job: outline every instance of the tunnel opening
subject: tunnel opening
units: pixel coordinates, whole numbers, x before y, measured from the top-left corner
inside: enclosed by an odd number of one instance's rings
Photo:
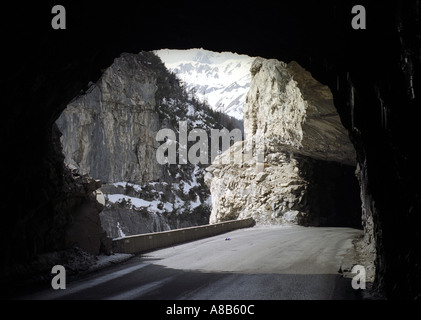
[[[307,213],[306,218],[302,221],[303,225],[310,226],[337,227],[348,227],[362,229],[360,189],[355,173],[355,167],[333,162],[328,162],[320,161],[309,158],[301,158],[298,162],[304,176],[309,182],[307,192],[303,204]]]

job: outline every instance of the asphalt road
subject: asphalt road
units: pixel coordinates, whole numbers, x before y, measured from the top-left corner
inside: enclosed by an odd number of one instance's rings
[[[121,300],[144,299],[232,300],[315,299],[352,299],[356,298],[350,279],[344,279],[338,273],[342,258],[348,248],[352,247],[352,240],[363,231],[347,228],[307,228],[295,226],[287,227],[258,227],[238,230],[224,234],[139,255],[124,263],[112,266],[68,283],[66,290],[57,290],[49,289],[24,297],[24,299],[100,299]]]

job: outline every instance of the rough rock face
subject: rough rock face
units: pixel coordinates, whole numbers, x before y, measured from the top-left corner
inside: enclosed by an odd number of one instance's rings
[[[252,80],[245,107],[245,136],[249,137],[260,134],[264,137],[265,143],[268,147],[282,145],[286,145],[293,148],[293,152],[309,156],[315,159],[338,162],[350,165],[356,165],[356,155],[346,130],[343,126],[333,103],[333,97],[329,88],[323,85],[313,78],[310,73],[305,70],[294,61],[288,64],[275,60],[266,60],[258,57],[251,66]]]
[[[365,161],[362,165],[362,170],[359,162],[357,165],[356,174],[360,187],[360,196],[362,204],[362,211],[361,218],[364,231],[364,236],[360,243],[360,254],[366,256],[366,260],[365,264],[366,270],[367,281],[373,282],[375,278],[375,264],[377,251],[376,247],[379,235],[376,238],[375,222],[378,226],[379,222],[373,219],[379,214],[372,196],[369,192],[368,188],[367,167]]]
[[[50,225],[40,227],[49,230],[44,237],[45,241],[55,234],[52,230],[62,230],[61,237],[50,240],[55,242],[56,246],[55,250],[66,249],[77,247],[91,254],[96,255],[103,253],[109,254],[111,251],[111,239],[107,235],[101,225],[100,218],[100,213],[105,207],[97,201],[96,192],[101,186],[101,181],[94,179],[87,174],[80,174],[77,169],[66,166],[61,162],[60,191],[61,195],[56,198],[53,205],[55,216],[54,222]],[[54,146],[61,155],[60,133],[55,124],[53,127],[53,136]],[[63,154],[60,159],[63,161]],[[41,224],[46,222],[42,221]]]
[[[70,170],[71,180],[67,187],[68,196],[64,202],[65,206],[72,207],[71,215],[64,235],[65,247],[68,248],[78,247],[93,255],[97,255],[101,253],[111,254],[111,238],[108,237],[101,224],[100,213],[104,207],[96,198],[96,190],[101,187],[101,181],[93,179],[87,175],[81,175],[74,169]],[[77,201],[81,203],[77,206],[68,205]]]
[[[212,211],[209,223],[214,223],[226,220],[240,219],[252,216],[259,223],[281,223],[291,219],[303,218],[303,212],[298,212],[296,205],[304,193],[307,183],[300,175],[296,160],[291,158],[288,153],[279,152],[268,155],[262,172],[257,164],[254,158],[248,159],[244,156],[251,150],[251,146],[245,142],[238,142],[230,149],[235,152],[241,152],[246,160],[241,164],[218,165],[217,160],[222,161],[231,154],[227,151],[217,158],[211,166],[207,168],[208,172],[205,176],[205,181],[210,188],[212,196]]]
[[[85,171],[95,178],[108,182],[129,181],[135,181],[141,183],[162,178],[163,172],[162,168],[155,159],[155,151],[158,146],[155,140],[156,133],[159,129],[159,119],[156,110],[155,94],[157,90],[156,75],[136,56],[127,54],[115,60],[111,68],[106,69],[100,81],[91,87],[87,93],[71,102],[56,122],[63,134],[63,150],[66,157],[65,162]]]
[[[295,62],[288,64],[275,60],[257,58],[251,67],[252,79],[245,107],[245,141],[236,144],[228,151],[219,156],[207,170],[205,181],[211,189],[213,206],[210,221],[212,223],[225,220],[243,218],[251,216],[260,223],[284,223],[289,222],[307,225],[347,225],[358,226],[361,208],[358,196],[358,185],[354,175],[356,159],[355,152],[333,104],[333,99],[329,88],[319,83],[306,71]],[[239,153],[243,155],[242,163],[228,162],[232,153]]]

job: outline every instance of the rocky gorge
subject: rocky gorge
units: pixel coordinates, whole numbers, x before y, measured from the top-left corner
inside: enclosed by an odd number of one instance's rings
[[[63,112],[56,122],[62,134],[61,140],[66,165],[102,181],[101,190],[105,196],[105,206],[100,215],[102,225],[110,237],[115,238],[130,235],[161,231],[204,224],[208,223],[210,211],[210,195],[203,183],[204,164],[172,164],[162,165],[157,160],[157,148],[163,143],[156,140],[159,129],[170,129],[180,134],[179,122],[183,121],[190,128],[207,130],[223,128],[219,121],[221,114],[214,112],[205,104],[186,92],[175,75],[167,70],[158,56],[151,52],[142,52],[138,54],[123,54],[115,60],[96,83],[92,83],[87,91],[72,101]],[[177,153],[183,146],[177,142]],[[194,142],[189,142],[185,147],[191,146]]]

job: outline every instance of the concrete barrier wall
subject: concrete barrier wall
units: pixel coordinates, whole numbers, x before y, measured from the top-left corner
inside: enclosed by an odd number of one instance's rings
[[[169,246],[185,242],[212,236],[223,233],[228,232],[232,230],[254,226],[255,222],[252,218],[247,218],[249,219],[234,220],[208,225],[186,228],[154,233],[135,235],[113,240],[113,251],[117,253],[138,253],[146,251]]]

